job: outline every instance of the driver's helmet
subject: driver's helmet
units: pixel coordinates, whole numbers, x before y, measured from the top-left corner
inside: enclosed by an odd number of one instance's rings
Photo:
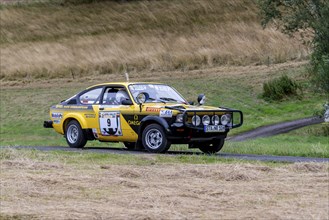
[[[119,90],[116,94],[116,101],[121,104],[122,101],[124,100],[128,100],[129,98],[129,97],[126,91],[122,90]]]

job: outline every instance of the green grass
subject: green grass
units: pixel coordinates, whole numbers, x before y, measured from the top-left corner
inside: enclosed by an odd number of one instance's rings
[[[285,155],[293,156],[316,157],[324,157],[329,158],[329,145],[328,136],[321,135],[315,136],[317,135],[309,131],[313,129],[317,130],[325,126],[329,126],[327,123],[327,125],[323,124],[324,125],[318,125],[307,127],[290,132],[289,133],[271,137],[263,138],[259,138],[254,140],[250,140],[242,142],[227,142],[227,143],[222,150],[222,152],[243,154],[253,154],[274,155],[287,156]]]
[[[85,165],[96,164],[100,166],[117,165],[126,165],[143,166],[147,165],[170,164],[180,163],[191,164],[205,164],[228,163],[245,162],[238,159],[225,158],[209,155],[171,155],[171,156],[159,154],[145,155],[114,154],[108,154],[88,152],[78,152],[56,151],[51,151],[45,152],[36,150],[5,148],[0,148],[0,161],[7,160],[31,160],[40,162],[61,163],[73,165],[81,168]],[[270,166],[276,166],[285,163],[275,162],[246,161],[247,163],[256,164],[266,164]]]
[[[304,95],[302,99],[290,99],[280,102],[267,102],[259,98],[261,90],[262,74],[261,76],[251,73],[244,75],[229,75],[221,77],[209,77],[201,78],[197,77],[187,80],[180,80],[174,77],[163,81],[175,87],[186,97],[190,100],[195,100],[198,93],[205,93],[208,98],[208,105],[225,106],[242,110],[245,117],[244,125],[240,128],[231,130],[230,135],[239,133],[263,125],[312,116],[315,109],[319,108],[326,101],[326,97],[309,91],[307,87],[307,78],[300,77],[306,75],[303,68],[287,73],[299,79],[299,82],[304,85]],[[63,83],[59,86],[50,84],[46,88],[43,86],[16,88],[1,88],[1,102],[0,111],[1,115],[0,130],[0,146],[14,146],[18,145],[39,146],[67,146],[65,139],[51,129],[47,129],[43,128],[43,121],[49,119],[49,107],[57,103],[61,100],[65,99],[85,88],[87,83],[76,85],[72,83]],[[226,143],[222,152],[261,154],[300,156],[329,157],[328,137],[321,133],[316,126],[310,130],[301,130],[287,134],[274,137],[259,139],[238,143]],[[105,147],[109,146],[114,147],[122,147],[122,144],[105,143],[101,143],[97,141],[90,141],[87,146]],[[171,149],[183,149],[175,146]],[[278,76],[282,72],[276,72]],[[183,148],[187,149],[186,145]]]
[[[11,148],[2,148],[0,151],[0,160],[12,160],[16,159],[21,160],[26,160],[30,159],[35,161],[46,162],[57,162],[81,166],[81,164],[97,164],[106,166],[111,165],[135,165],[140,166],[145,165],[168,164],[175,163],[198,164],[207,164],[228,162],[232,162],[237,161],[234,159],[220,158],[216,156],[202,155],[187,155],[169,156],[156,154],[150,155],[108,154],[97,153],[87,152],[77,152],[55,151],[44,152],[36,150],[29,150],[21,149],[19,150]]]

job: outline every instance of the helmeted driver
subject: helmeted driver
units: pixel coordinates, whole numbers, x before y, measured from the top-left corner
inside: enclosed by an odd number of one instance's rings
[[[122,101],[125,100],[129,100],[129,97],[126,91],[122,90],[119,90],[116,94],[116,101],[118,104],[122,104]]]

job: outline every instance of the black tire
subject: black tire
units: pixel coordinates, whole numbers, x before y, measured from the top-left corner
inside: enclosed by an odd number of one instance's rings
[[[142,134],[142,141],[144,148],[150,152],[155,153],[163,153],[167,151],[170,147],[170,143],[167,139],[163,127],[157,124],[149,124],[144,130]]]
[[[203,152],[209,154],[213,154],[219,152],[222,148],[224,144],[224,139],[222,139],[215,141],[211,142],[203,143],[205,144],[200,144],[200,145],[199,149]]]
[[[71,120],[66,127],[65,132],[65,137],[69,147],[74,148],[83,148],[85,145],[87,141],[87,138],[85,133],[82,129],[80,125],[76,120]]]
[[[128,149],[130,150],[134,150],[135,148],[136,143],[134,142],[123,142],[124,146]]]

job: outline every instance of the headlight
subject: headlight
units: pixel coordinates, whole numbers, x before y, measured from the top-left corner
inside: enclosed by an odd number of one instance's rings
[[[200,117],[198,115],[194,115],[192,118],[192,124],[195,126],[199,126],[201,121]]]
[[[210,117],[207,115],[205,115],[202,117],[202,121],[203,125],[209,125],[210,123]]]
[[[227,114],[223,115],[221,117],[221,124],[224,125],[228,125],[226,124],[230,123],[231,119],[231,115]]]
[[[213,126],[214,125],[218,125],[220,121],[219,116],[217,115],[212,116],[212,120],[211,118],[212,121]]]
[[[176,122],[181,123],[183,122],[183,114],[178,114],[176,117]]]

